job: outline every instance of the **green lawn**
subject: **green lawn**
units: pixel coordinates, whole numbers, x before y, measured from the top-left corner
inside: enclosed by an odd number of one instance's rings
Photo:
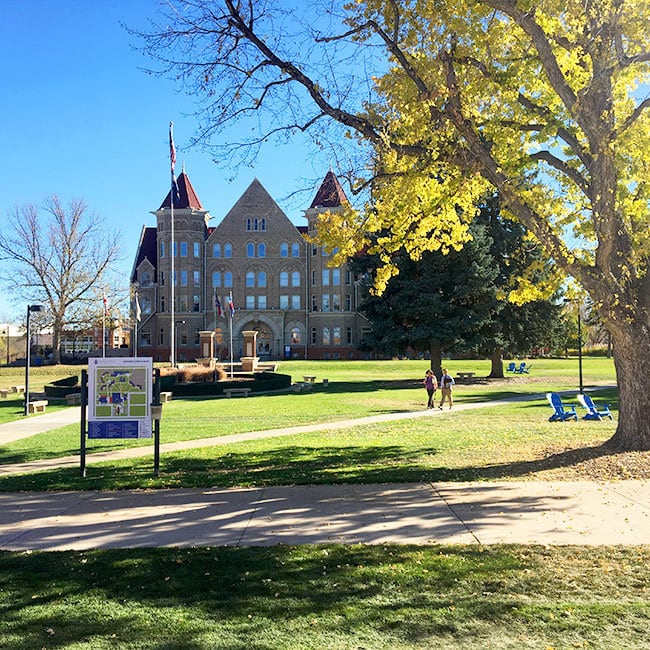
[[[142,549],[83,552],[0,553],[0,647],[13,649],[56,648],[286,650],[347,649],[449,649],[478,650],[588,648],[621,650],[649,648],[648,625],[650,618],[650,547],[629,548],[410,546],[325,546],[258,548]]]

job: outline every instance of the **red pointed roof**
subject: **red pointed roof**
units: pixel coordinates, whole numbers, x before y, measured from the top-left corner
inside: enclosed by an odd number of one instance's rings
[[[177,179],[178,195],[178,200],[174,200],[174,208],[183,209],[189,208],[203,211],[203,207],[186,173],[183,171]],[[171,188],[160,207],[162,209],[171,207]]]
[[[326,175],[310,207],[311,209],[318,208],[328,208],[339,207],[350,203],[335,174],[330,170]]]

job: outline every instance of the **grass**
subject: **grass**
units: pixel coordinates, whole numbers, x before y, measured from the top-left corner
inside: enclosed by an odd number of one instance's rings
[[[604,548],[494,546],[488,547],[348,546],[343,545],[258,548],[141,549],[81,552],[29,553],[0,553],[0,647],[16,649],[49,648],[191,649],[294,650],[330,648],[343,649],[437,649],[601,648],[611,650],[650,647],[647,632],[650,615],[650,551],[648,547]]]

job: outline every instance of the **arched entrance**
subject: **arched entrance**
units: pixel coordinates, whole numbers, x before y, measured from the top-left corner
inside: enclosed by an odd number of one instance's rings
[[[253,330],[257,331],[257,355],[261,360],[270,358],[274,351],[274,336],[272,328],[267,324],[258,320],[256,321],[251,321],[242,327],[242,331],[247,330]]]

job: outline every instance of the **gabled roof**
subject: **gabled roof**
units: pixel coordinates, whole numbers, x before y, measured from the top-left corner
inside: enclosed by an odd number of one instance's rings
[[[174,202],[174,208],[183,209],[189,208],[203,211],[203,207],[186,173],[184,171],[177,177],[178,197]],[[159,209],[171,208],[171,188],[170,190]]]
[[[349,204],[349,201],[337,178],[331,170],[326,175],[309,209],[324,208],[331,208],[338,207]]]
[[[141,234],[140,240],[131,278],[131,282],[136,282],[136,271],[140,264],[147,258],[155,270],[157,266],[157,228],[153,227],[143,227]]]

